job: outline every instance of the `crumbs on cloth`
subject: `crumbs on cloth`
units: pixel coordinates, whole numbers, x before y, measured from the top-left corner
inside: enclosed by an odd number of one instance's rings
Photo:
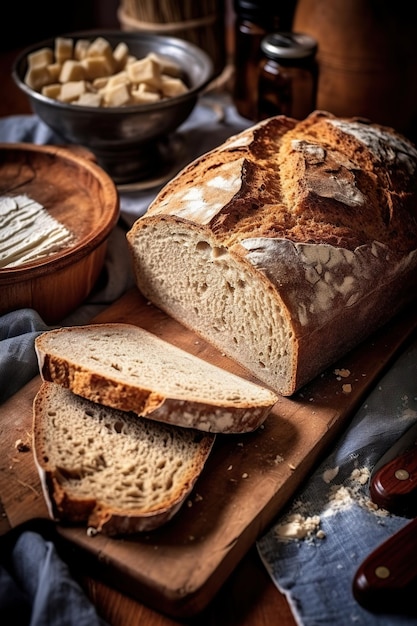
[[[413,341],[399,356],[393,365],[371,391],[336,444],[332,453],[322,462],[271,527],[257,542],[258,552],[274,584],[286,596],[298,626],[332,625],[343,626],[410,626],[415,624],[415,616],[374,614],[360,606],[353,597],[352,584],[356,571],[364,560],[376,547],[409,522],[408,518],[391,514],[372,503],[369,494],[369,481],[373,467],[400,436],[417,421],[417,340]]]

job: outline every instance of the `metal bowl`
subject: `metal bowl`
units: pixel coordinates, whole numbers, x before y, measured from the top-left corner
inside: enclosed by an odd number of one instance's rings
[[[189,89],[186,93],[154,103],[120,107],[90,107],[64,103],[44,96],[29,87],[24,81],[27,68],[27,55],[43,47],[54,47],[55,38],[42,41],[25,49],[16,59],[12,72],[15,83],[28,96],[33,112],[66,142],[81,145],[89,149],[95,156],[99,165],[103,167],[116,183],[124,183],[145,178],[150,170],[155,170],[160,154],[158,143],[175,131],[187,118],[195,106],[199,95],[214,75],[213,64],[209,56],[201,49],[187,41],[176,38],[144,33],[94,30],[64,34],[74,40],[104,37],[114,47],[120,42],[125,42],[134,56],[141,58],[152,52],[165,56],[180,66]]]

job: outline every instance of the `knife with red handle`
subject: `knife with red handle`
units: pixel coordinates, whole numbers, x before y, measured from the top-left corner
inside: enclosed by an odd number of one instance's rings
[[[356,572],[353,582],[353,594],[355,598],[364,608],[377,613],[382,612],[417,616],[417,519],[416,517],[377,548],[365,559]]]
[[[372,474],[370,484],[370,499],[380,507],[396,514],[413,516],[417,515],[417,444],[414,438],[411,447],[385,464]]]
[[[366,609],[379,613],[384,612],[417,616],[417,518],[415,518],[380,545],[362,562],[354,577],[352,589],[355,599]],[[372,474],[369,488],[371,500],[380,507],[398,515],[417,516],[417,424],[414,424],[388,451],[376,465]]]

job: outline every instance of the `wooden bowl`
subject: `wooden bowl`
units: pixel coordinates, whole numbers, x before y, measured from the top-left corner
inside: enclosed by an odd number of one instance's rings
[[[41,260],[14,267],[0,269],[0,314],[23,308],[34,308],[48,325],[57,323],[81,304],[93,287],[103,266],[108,237],[116,224],[119,216],[119,196],[113,180],[96,164],[87,150],[54,146],[41,146],[28,143],[0,143],[0,195],[10,197],[25,194],[42,205],[52,216],[68,228],[75,236],[75,243]]]

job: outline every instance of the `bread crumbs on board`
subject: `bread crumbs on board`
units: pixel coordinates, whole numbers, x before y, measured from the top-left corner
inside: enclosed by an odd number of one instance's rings
[[[346,369],[336,369],[335,368],[334,373],[337,377],[338,380],[349,377],[351,373],[350,370]]]

